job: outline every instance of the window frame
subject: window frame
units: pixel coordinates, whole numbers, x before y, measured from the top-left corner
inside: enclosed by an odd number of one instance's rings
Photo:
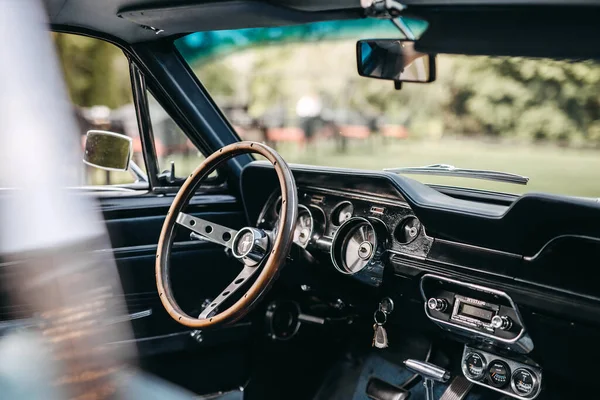
[[[176,107],[170,107],[167,102],[168,97],[160,87],[147,83],[147,74],[143,69],[144,63],[131,45],[105,34],[80,28],[67,27],[55,24],[50,26],[49,31],[58,33],[78,35],[104,41],[114,45],[121,50],[127,59],[129,66],[130,81],[142,149],[142,153],[148,178],[148,184],[133,183],[110,185],[83,185],[76,188],[98,193],[127,192],[134,194],[149,193],[161,195],[177,193],[185,180],[181,177],[171,184],[165,184],[159,180],[161,174],[156,153],[154,137],[148,103],[147,92],[151,93],[159,104],[178,126],[196,148],[200,152],[206,157],[213,152],[206,144],[190,133],[185,122],[185,118],[180,118],[181,114]],[[228,189],[228,184],[226,168],[219,168],[216,177],[206,180],[197,192],[198,194],[209,193],[222,193]],[[175,46],[173,46],[174,53],[178,56]]]

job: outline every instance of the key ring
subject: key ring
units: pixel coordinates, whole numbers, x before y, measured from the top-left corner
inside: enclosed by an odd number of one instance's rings
[[[387,313],[381,310],[376,310],[374,313],[373,318],[374,316],[374,322],[378,325],[384,325],[387,321]]]

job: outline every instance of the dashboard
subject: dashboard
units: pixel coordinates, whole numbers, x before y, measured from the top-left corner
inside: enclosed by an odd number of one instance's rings
[[[383,255],[395,254],[414,256],[422,259],[426,257],[433,241],[426,233],[424,228],[406,203],[375,198],[362,194],[350,194],[340,191],[321,188],[299,187],[298,194],[300,201],[294,239],[296,244],[305,249],[330,255],[333,266],[342,274],[354,276],[366,284],[377,286],[382,284],[384,265]],[[270,230],[276,229],[281,205],[281,197],[277,192],[273,192],[260,212],[257,223],[258,228]]]
[[[323,273],[334,271],[327,278],[327,291],[335,292],[351,282],[360,286],[365,298],[368,293],[392,298],[396,304],[394,316],[390,321],[404,327],[409,320],[411,329],[449,338],[465,345],[460,363],[464,376],[473,383],[516,398],[536,398],[542,391],[542,375],[552,377],[551,382],[595,379],[593,369],[572,369],[567,365],[581,365],[600,356],[600,286],[594,278],[600,278],[594,260],[600,259],[600,205],[597,200],[539,194],[513,196],[455,188],[430,187],[408,178],[388,173],[292,165],[300,202],[294,242],[318,261]],[[279,196],[276,175],[268,163],[253,162],[243,170],[241,190],[249,221],[266,230],[277,226]],[[351,301],[360,302],[361,295]]]

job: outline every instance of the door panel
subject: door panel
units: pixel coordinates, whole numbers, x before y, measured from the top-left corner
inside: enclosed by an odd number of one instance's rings
[[[157,242],[166,213],[171,204],[173,197],[142,196],[137,198],[101,199],[100,202],[105,218],[130,315],[141,317],[131,321],[140,359],[140,364],[144,369],[198,393],[208,393],[235,388],[243,385],[248,374],[249,356],[250,323],[244,322],[202,333],[202,339],[200,343],[191,337],[190,330],[175,322],[164,309],[158,296],[155,278],[155,266]],[[239,262],[226,254],[223,247],[208,242],[190,241],[189,232],[185,228],[177,227],[177,233],[171,256],[172,282],[175,297],[182,309],[192,315],[198,315],[203,301],[208,298],[213,298],[234,279],[242,267]],[[194,197],[185,212],[236,229],[245,225],[245,217],[241,206],[234,197],[221,195],[201,195]]]

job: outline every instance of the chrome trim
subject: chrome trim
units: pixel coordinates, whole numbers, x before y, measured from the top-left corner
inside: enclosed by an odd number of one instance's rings
[[[567,238],[573,238],[590,240],[596,242],[600,242],[600,239],[584,235],[576,235],[568,234],[556,236],[551,239],[543,245],[541,249],[535,254],[532,256],[523,256],[524,261],[532,261],[536,259],[545,249],[555,241],[560,240]]]
[[[470,373],[466,367],[465,362],[466,359],[471,355],[477,354],[482,360],[483,361],[482,374],[478,377],[472,377],[470,378],[478,380],[483,378],[487,372],[488,362],[486,358],[481,352],[477,351],[471,351],[466,352],[466,350],[464,350],[462,359],[461,360],[461,369],[463,373],[464,376],[468,378],[471,374]]]
[[[343,200],[336,203],[336,204],[331,210],[331,212],[329,216],[330,223],[335,226],[339,228],[340,227],[347,221],[355,217],[354,216],[355,207],[353,203],[347,200]],[[337,213],[339,213],[339,209],[340,209],[346,205],[346,204],[350,205],[352,208],[352,212],[350,217],[344,221],[340,223],[336,221],[334,223],[333,219],[333,216]]]
[[[525,336],[526,330],[521,315],[517,306],[509,295],[502,291],[479,285],[461,281],[433,274],[425,274],[420,281],[420,291],[424,301],[425,302],[424,307],[426,315],[428,318],[438,324],[448,326],[473,333],[479,336],[486,337],[505,344],[515,344]],[[515,312],[518,322],[521,327],[520,331],[516,337],[512,339],[506,339],[495,336],[495,335],[483,332],[449,321],[445,321],[430,315],[427,305],[428,298],[426,296],[423,287],[423,282],[427,279],[432,279],[439,280],[465,287],[471,289],[503,297],[508,300],[508,301]],[[527,348],[530,352],[533,348],[533,343],[531,343],[531,348]]]
[[[335,233],[333,238],[332,243],[330,254],[331,259],[334,266],[339,272],[345,275],[354,275],[365,269],[372,260],[377,250],[376,246],[378,246],[377,234],[375,229],[370,221],[365,218],[361,217],[351,217],[339,226]],[[373,231],[375,246],[372,251],[367,262],[364,267],[360,270],[355,272],[351,272],[347,271],[341,266],[339,266],[335,259],[335,255],[334,254],[336,241],[340,239],[339,236],[339,232],[343,230],[341,228],[352,223],[366,223]],[[347,233],[343,239],[347,238]]]
[[[215,223],[180,212],[177,216],[176,223],[183,226],[192,231],[204,237],[209,241],[222,245],[228,248],[232,247],[233,239],[238,233],[238,231],[229,228]],[[228,235],[228,239],[225,239],[226,235]]]
[[[198,319],[205,319],[210,318],[212,312],[216,310],[218,306],[224,302],[228,297],[234,293],[251,277],[261,268],[255,267],[244,266],[242,270],[232,282],[214,299],[210,305],[204,308],[198,317]]]
[[[448,381],[450,377],[450,373],[446,370],[436,365],[432,364],[428,362],[420,361],[412,359],[406,359],[403,363],[408,370],[421,376],[426,379],[430,379],[434,381],[444,383]]]
[[[151,316],[153,312],[151,308],[145,310],[129,314],[128,315],[118,316],[111,319],[106,323],[110,324],[118,323],[136,320],[149,317]]]
[[[541,391],[541,387],[540,382],[538,379],[538,374],[533,371],[529,368],[524,367],[520,367],[513,371],[511,375],[510,384],[511,389],[516,393],[518,392],[516,386],[514,382],[513,377],[517,371],[521,370],[525,370],[532,376],[533,384],[533,389],[531,393],[525,396],[517,395],[521,398],[532,399],[536,397]]]
[[[295,241],[293,242],[295,243],[300,246],[300,247],[305,248],[310,244],[313,239],[314,229],[315,220],[313,214],[307,206],[300,204],[298,206],[298,216],[296,222],[296,226],[300,218],[300,209],[305,210],[309,214],[311,222],[310,231],[308,235],[308,238],[305,244],[303,245]],[[294,230],[294,235],[296,230],[296,229],[295,225]]]
[[[461,369],[467,354],[474,353],[478,353],[484,356],[488,362],[499,360],[507,363],[511,371],[510,380],[509,384],[504,389],[495,387],[475,379],[471,378],[463,372],[464,375],[467,380],[475,384],[515,398],[521,400],[534,400],[541,392],[542,370],[537,366],[526,364],[509,359],[505,357],[496,355],[483,350],[478,349],[465,345],[462,358],[461,359]],[[512,377],[515,371],[520,369],[527,369],[534,373],[538,384],[535,394],[525,397],[508,390],[509,386],[512,390]]]
[[[263,260],[268,251],[269,243],[269,237],[264,231],[254,228],[246,227],[239,230],[233,238],[234,239],[229,241],[231,250],[234,257],[242,262],[249,267],[255,267]],[[242,244],[247,244],[246,248],[241,251],[243,252],[238,252],[238,242],[249,233],[252,238],[245,243],[243,241]]]
[[[527,185],[529,178],[525,176],[517,174],[505,172],[488,170],[482,170],[462,168],[458,168],[452,165],[446,164],[433,164],[428,166],[414,167],[386,168],[384,171],[399,174],[415,174],[460,177],[511,183],[516,184]]]
[[[400,207],[410,209],[408,204],[399,193],[400,198],[398,200],[399,204],[393,200],[388,198],[375,196],[370,196],[370,195],[351,192],[346,192],[339,190],[335,189],[331,189],[314,186],[302,186],[299,190],[307,191],[318,192],[326,194],[330,194],[356,200],[369,201],[376,203],[390,205],[388,206]]]

